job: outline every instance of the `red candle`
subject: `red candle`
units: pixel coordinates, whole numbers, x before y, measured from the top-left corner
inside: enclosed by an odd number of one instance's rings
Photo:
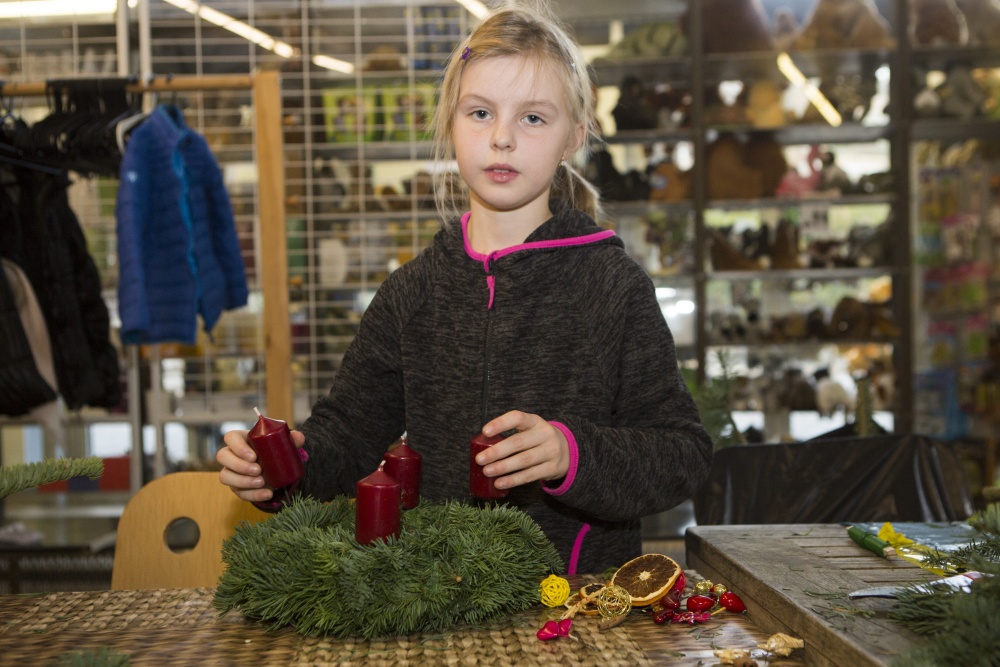
[[[275,499],[279,496],[279,491],[286,490],[299,482],[304,473],[304,467],[297,448],[291,438],[289,429],[286,422],[265,417],[255,408],[254,409],[259,418],[248,434],[248,443],[255,452],[266,486],[275,491]]]
[[[387,452],[384,456],[384,471],[401,485],[402,509],[411,509],[417,506],[419,502],[419,497],[421,466],[422,455],[407,445],[404,437],[403,443]]]
[[[470,489],[472,497],[487,499],[494,499],[503,498],[508,495],[508,491],[495,488],[494,479],[486,476],[483,471],[483,466],[476,463],[476,455],[506,438],[502,435],[486,436],[481,433],[470,439]]]
[[[399,535],[401,510],[401,488],[399,483],[383,471],[384,461],[376,472],[359,481],[356,486],[356,516],[355,537],[358,544],[365,545],[377,540]]]

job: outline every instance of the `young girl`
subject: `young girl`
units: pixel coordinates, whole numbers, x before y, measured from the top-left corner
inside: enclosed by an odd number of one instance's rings
[[[678,370],[673,341],[646,273],[627,255],[616,235],[595,225],[596,193],[566,164],[593,129],[590,81],[578,48],[553,20],[528,10],[504,8],[487,17],[458,48],[445,72],[435,124],[439,157],[454,157],[468,191],[468,211],[439,231],[432,246],[389,276],[368,309],[327,396],[321,398],[293,438],[310,454],[300,490],[323,500],[355,492],[355,483],[375,470],[389,446],[406,431],[408,444],[423,455],[420,494],[427,499],[469,499],[469,439],[479,433],[509,435],[477,457],[498,488],[510,490],[506,500],[531,515],[555,544],[572,574],[616,567],[641,553],[640,517],[669,509],[692,495],[711,469],[712,445]],[[231,431],[217,457],[224,468],[220,479],[246,501],[270,500],[244,431]]]

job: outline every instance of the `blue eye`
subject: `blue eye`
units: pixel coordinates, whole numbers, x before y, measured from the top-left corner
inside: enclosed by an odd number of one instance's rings
[[[525,117],[529,124],[539,124],[543,122],[542,118],[539,116],[534,114],[530,114]]]
[[[473,112],[473,116],[478,119],[485,119],[489,117],[488,112],[482,109],[478,109]]]

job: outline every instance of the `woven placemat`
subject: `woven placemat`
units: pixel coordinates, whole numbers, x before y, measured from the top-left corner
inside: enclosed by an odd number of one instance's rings
[[[405,667],[433,664],[460,665],[578,665],[582,667],[646,666],[665,663],[688,666],[718,664],[712,648],[750,648],[767,639],[744,615],[721,614],[704,624],[659,626],[641,612],[634,612],[624,624],[604,632],[598,630],[599,617],[576,617],[570,637],[541,643],[534,635],[546,620],[558,618],[562,609],[535,608],[485,626],[457,628],[438,634],[427,633],[370,641],[302,636],[289,629],[271,631],[233,611],[221,617],[212,607],[213,589],[60,593],[37,597],[0,596],[0,652],[6,664],[46,665],[67,652],[108,647],[130,655],[132,665],[367,665]],[[793,658],[768,662],[769,667],[800,667],[803,661]]]

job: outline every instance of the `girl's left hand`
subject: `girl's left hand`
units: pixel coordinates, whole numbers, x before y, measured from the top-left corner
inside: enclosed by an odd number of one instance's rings
[[[569,447],[562,431],[537,415],[514,410],[504,414],[488,422],[483,428],[483,434],[489,436],[500,434],[512,430],[517,432],[483,451],[476,458],[477,463],[485,466],[484,475],[495,479],[497,489],[507,489],[540,480],[548,481],[561,479],[567,474],[569,467]]]

